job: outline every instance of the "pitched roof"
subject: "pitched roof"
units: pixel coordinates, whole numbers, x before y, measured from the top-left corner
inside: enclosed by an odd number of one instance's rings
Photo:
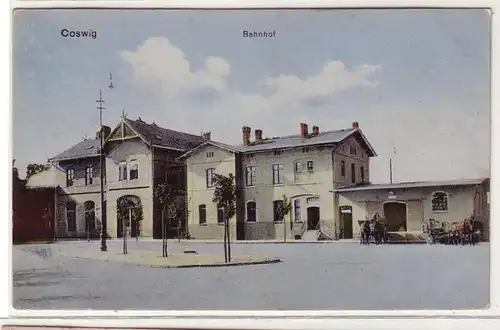
[[[481,184],[487,180],[487,178],[475,178],[471,179],[460,179],[454,180],[432,181],[403,182],[399,183],[387,184],[372,184],[353,186],[348,186],[339,188],[334,190],[336,192],[351,192],[371,190],[378,190],[403,189],[414,188],[435,187],[458,186],[476,185]]]
[[[134,130],[145,139],[149,143],[150,141],[153,145],[185,151],[189,150],[204,142],[204,140],[202,136],[176,131],[160,127],[155,124],[149,124],[139,119],[137,120],[132,120],[125,118],[124,121]]]
[[[179,157],[178,158],[178,159],[182,159],[190,156],[198,151],[198,150],[207,145],[211,145],[228,151],[230,152],[237,153],[241,152],[241,150],[233,146],[223,143],[211,140],[206,140],[206,141],[200,144],[196,147],[188,151]]]
[[[278,137],[267,138],[260,142],[253,142],[246,146],[240,144],[234,147],[243,151],[244,152],[253,152],[270,150],[275,149],[281,149],[297,147],[303,147],[327,144],[338,143],[357,132],[359,132],[361,139],[374,157],[376,154],[366,138],[359,129],[355,128],[351,129],[347,129],[327,131],[321,132],[317,135],[311,135],[304,139],[300,134]]]
[[[97,156],[99,155],[100,143],[100,139],[87,139],[78,143],[72,147],[52,158],[52,160],[60,161],[61,160],[83,158]]]

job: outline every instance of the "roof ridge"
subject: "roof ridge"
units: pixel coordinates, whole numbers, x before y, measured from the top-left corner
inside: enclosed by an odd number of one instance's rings
[[[330,130],[324,131],[320,131],[319,135],[333,133],[344,132],[342,131],[356,130],[356,128],[346,128],[342,129]],[[263,138],[263,140],[269,139],[273,139],[290,138],[297,137],[301,136],[300,132],[299,134],[295,134],[279,136],[273,137]],[[311,133],[310,135],[312,135]]]
[[[142,120],[136,119],[138,120],[134,120],[127,118],[124,119],[126,120],[135,123],[148,126],[155,129],[159,129],[172,132],[179,133],[186,135],[192,136],[193,137],[202,138],[202,136],[200,135],[196,135],[191,133],[175,130],[174,130],[170,128],[163,127],[157,124],[158,123],[151,124],[153,123],[148,123],[141,119]]]

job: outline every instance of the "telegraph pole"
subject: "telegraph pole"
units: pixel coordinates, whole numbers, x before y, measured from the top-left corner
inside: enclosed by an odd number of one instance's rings
[[[396,148],[394,142],[393,145],[393,152],[390,159],[389,164],[390,178],[390,182],[392,185],[393,181],[393,169],[392,158],[396,153]]]
[[[102,112],[105,108],[102,106],[105,102],[102,96],[102,89],[100,89],[100,95],[99,100],[95,101],[98,103],[97,108],[99,110],[100,122],[100,135],[99,133],[100,141],[99,159],[100,161],[100,188],[101,210],[101,251],[107,251],[106,237],[107,235],[107,221],[104,208],[104,161],[103,156],[104,158],[103,147],[103,135]]]

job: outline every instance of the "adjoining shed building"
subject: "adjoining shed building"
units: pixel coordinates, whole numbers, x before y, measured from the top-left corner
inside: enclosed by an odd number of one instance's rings
[[[460,221],[473,215],[483,224],[483,231],[484,239],[489,239],[489,178],[456,180],[398,183],[390,184],[372,184],[339,188],[334,190],[335,199],[339,216],[340,238],[352,238],[358,236],[360,229],[360,225],[364,220],[373,218],[376,212],[386,220],[389,232],[419,234],[423,233],[425,222],[429,219],[433,219],[442,224],[445,228],[450,226],[452,222]]]

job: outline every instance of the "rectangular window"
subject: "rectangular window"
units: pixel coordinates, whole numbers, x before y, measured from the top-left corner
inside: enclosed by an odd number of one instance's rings
[[[138,179],[138,164],[137,160],[132,160],[130,163],[130,180]]]
[[[357,155],[357,148],[353,146],[351,146],[350,149],[350,153],[353,155]]]
[[[361,180],[361,182],[364,183],[365,179],[364,167],[362,165],[360,168]]]
[[[313,172],[314,170],[314,162],[312,161],[307,161],[307,171],[309,172]]]
[[[355,165],[353,162],[351,165],[351,179],[352,183],[356,183],[356,178]]]
[[[301,173],[302,171],[302,165],[301,161],[295,161],[295,167],[294,165],[295,173]]]
[[[67,170],[67,186],[73,186],[74,184],[75,170],[72,168],[71,168]]]
[[[255,185],[256,177],[256,171],[255,166],[247,166],[246,169],[246,186],[253,186]]]
[[[214,156],[214,152],[207,152],[206,155],[207,158],[213,158]]]
[[[199,206],[199,224],[205,224],[206,222],[206,205],[204,204],[200,205]]]
[[[127,179],[127,163],[125,162],[120,162],[119,165],[119,181],[126,181]]]
[[[206,187],[209,188],[213,188],[214,186],[214,178],[215,170],[214,168],[210,168],[206,170]]]
[[[93,177],[94,177],[93,173],[93,169],[92,165],[88,165],[86,169],[85,184],[88,185],[94,184],[93,183]]]
[[[345,161],[341,161],[340,164],[340,168],[341,176],[344,177],[345,177]]]
[[[224,210],[222,206],[220,205],[218,205],[217,210],[217,220],[218,224],[224,224]]]
[[[295,222],[300,222],[301,220],[301,210],[300,201],[301,200],[297,199],[295,200],[294,201],[294,216]]]
[[[283,184],[283,175],[284,177],[283,168],[283,164],[274,164],[273,167],[273,184]]]
[[[282,222],[284,218],[284,204],[283,200],[277,200],[273,202],[274,218],[273,216],[274,222]]]

